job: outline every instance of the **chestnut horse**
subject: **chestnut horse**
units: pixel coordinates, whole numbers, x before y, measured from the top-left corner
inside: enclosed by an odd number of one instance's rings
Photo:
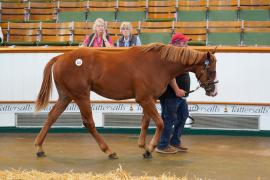
[[[111,159],[118,158],[117,154],[112,151],[96,130],[92,115],[92,111],[90,107],[90,91],[93,91],[102,96],[112,99],[119,100],[135,98],[136,102],[142,106],[143,110],[142,125],[138,142],[138,146],[145,149],[144,158],[151,157],[151,153],[157,145],[159,139],[163,128],[163,122],[155,106],[156,99],[164,92],[169,82],[175,77],[185,72],[189,71],[194,72],[201,85],[205,90],[207,96],[213,96],[217,95],[215,82],[216,74],[216,59],[214,55],[208,52],[201,52],[185,47],[178,47],[156,43],[145,46],[134,47],[118,52],[109,52],[86,48],[80,48],[55,57],[48,62],[44,70],[44,76],[40,91],[36,101],[36,112],[46,107],[49,101],[52,83],[52,73],[59,96],[59,99],[48,114],[48,118],[35,140],[35,144],[38,157],[45,156],[42,146],[46,135],[49,129],[72,100],[77,104],[80,110],[84,126],[88,129],[98,144],[101,150],[108,155]],[[156,130],[154,135],[148,145],[146,145],[146,134],[150,119],[154,121],[156,126]]]

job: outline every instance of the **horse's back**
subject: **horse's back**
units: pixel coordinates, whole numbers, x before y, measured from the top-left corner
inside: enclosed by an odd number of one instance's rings
[[[54,75],[56,83],[63,85],[64,88],[72,89],[73,91],[87,89],[91,90],[105,97],[112,99],[124,99],[135,98],[136,94],[138,90],[142,92],[147,91],[157,91],[160,87],[158,86],[166,86],[159,82],[163,78],[157,78],[156,76],[161,73],[162,64],[157,63],[158,59],[158,55],[151,53],[143,53],[140,48],[135,47],[122,51],[115,52],[96,50],[88,48],[81,48],[64,54],[59,56],[54,69]]]
[[[108,52],[102,51],[86,48],[82,48],[66,53],[59,56],[55,64],[54,69],[54,77],[57,84],[63,85],[62,88],[68,87],[70,89],[74,88],[79,89],[87,89],[89,88],[99,94],[108,98],[119,99],[131,98],[135,95],[132,92],[133,81],[132,79],[134,74],[133,69],[133,65],[130,64],[133,60],[129,57],[127,53],[119,52]]]

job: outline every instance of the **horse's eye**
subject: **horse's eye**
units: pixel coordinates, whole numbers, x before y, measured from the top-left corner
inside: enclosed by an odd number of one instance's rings
[[[216,75],[216,71],[211,71],[208,73],[212,76]]]

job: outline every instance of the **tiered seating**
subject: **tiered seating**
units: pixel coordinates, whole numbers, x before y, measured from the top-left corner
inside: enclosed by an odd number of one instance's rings
[[[234,45],[236,46],[241,45],[241,30],[242,32],[241,25],[241,21],[209,21],[207,24],[207,45]]]
[[[224,20],[228,21],[237,20],[259,20],[264,21],[269,20],[269,13],[270,9],[269,0],[189,0],[176,0],[170,1],[166,0],[162,1],[158,0],[51,0],[47,1],[43,0],[20,0],[16,3],[8,3],[10,0],[2,0],[0,4],[1,15],[2,17],[1,21],[20,21],[37,20],[44,21],[51,20],[55,20],[55,13],[57,12],[60,21],[86,21],[84,20],[93,21],[99,17],[103,18],[108,21],[145,21],[145,14],[147,14],[147,21],[159,21],[168,20],[173,21],[176,17],[178,21],[202,21],[206,20],[213,21],[219,21]],[[40,16],[45,16],[45,19]]]
[[[206,1],[204,0],[198,0],[194,1],[186,0],[179,0],[178,3],[178,15],[177,20],[180,21],[205,21],[206,19]]]
[[[193,40],[188,44],[193,45],[252,45],[261,46],[270,45],[270,22],[254,21],[210,21],[208,22],[203,21],[194,23],[186,22],[132,22],[133,28],[132,33],[140,36],[142,44],[146,44],[156,42],[169,43],[171,36],[173,32],[182,32],[188,36]],[[83,41],[85,37],[93,32],[92,27],[94,22],[77,22],[55,23],[19,23],[10,22],[6,23],[0,23],[5,39],[5,45],[77,45]],[[120,37],[120,22],[110,21],[112,22],[108,22],[108,31],[114,42]]]
[[[250,21],[265,21],[269,20],[270,7],[270,3],[269,0],[241,0],[240,3],[240,19]]]
[[[113,21],[111,22],[107,22],[107,31],[111,38],[112,38],[113,42],[115,42],[120,36],[121,35],[120,30],[120,26],[121,22],[117,22]]]
[[[77,45],[82,42],[85,36],[92,33],[92,25],[96,18],[102,18],[108,22],[108,32],[114,40],[118,39],[120,35],[120,22],[125,21],[130,21],[133,25],[133,33],[139,35],[143,44],[154,42],[159,42],[168,43],[173,32],[181,32],[192,38],[190,45],[270,45],[269,32],[270,9],[269,0],[176,0],[170,1],[166,0],[162,1],[154,0],[52,0],[41,2],[45,0],[29,0],[23,1],[19,0],[15,3],[9,3],[16,0],[1,0],[0,7],[0,20],[7,45],[12,44],[25,44],[20,41],[25,41],[27,45],[34,44],[43,45],[41,44]],[[22,24],[16,26],[14,22],[27,22],[24,27]],[[45,26],[47,21],[52,22],[57,22],[56,24],[50,23],[50,28]],[[35,21],[37,24],[30,24]],[[64,24],[69,24],[65,27],[64,28]],[[24,32],[26,35],[20,34]],[[10,28],[9,24],[13,25]]]
[[[6,3],[21,3],[23,1],[21,0],[1,0],[1,2]]]
[[[38,45],[71,45],[72,41],[72,35],[73,23],[71,22],[65,22],[63,23],[41,23],[41,38],[39,42],[38,41]]]
[[[243,44],[246,45],[251,45],[255,46],[260,45],[269,46],[270,44],[270,21],[264,22],[263,23],[260,21],[244,21],[243,25],[244,29]]]
[[[154,42],[161,42],[166,44],[170,42],[171,37],[173,30],[172,25],[174,24],[171,22],[140,22],[139,27],[139,33],[141,40],[142,44],[146,44]]]
[[[17,23],[9,22],[6,34],[6,40],[5,45],[36,45],[36,42],[38,42],[40,37],[39,38],[40,24],[38,23]]]
[[[93,33],[93,27],[92,29],[94,22],[74,22],[72,30],[73,32],[73,38],[72,45],[79,45],[84,40],[86,36]]]
[[[119,21],[131,21],[129,22],[138,21],[145,21],[146,17],[146,1],[128,1],[120,0],[118,3],[116,16],[116,20]]]
[[[28,16],[27,15],[27,7],[28,7],[27,3],[2,3],[0,2],[1,19],[0,20],[2,22],[14,21],[15,22],[21,22],[26,21]]]
[[[147,10],[147,21],[174,21],[176,18],[176,6],[175,1],[148,1]]]
[[[33,22],[37,21],[36,22],[44,21],[42,22],[55,22],[57,17],[57,15],[55,3],[39,2],[29,2],[28,9],[28,20]]]
[[[88,1],[80,2],[72,2],[58,1],[57,4],[58,18],[58,22],[65,22],[76,21],[80,22],[86,21],[87,15],[89,9],[89,5]]]
[[[239,7],[238,4],[238,0],[211,0],[206,2],[210,3],[208,4],[207,5],[207,19],[210,21],[231,21],[238,20],[238,11]]]
[[[107,1],[109,2],[103,1],[89,1],[89,11],[87,17],[87,21],[96,21],[94,20],[98,18],[102,18],[106,21],[115,21],[116,6],[116,2],[114,1]]]
[[[181,32],[183,33],[192,39],[189,43],[189,45],[206,45],[206,22],[204,21],[200,21],[196,22],[191,22],[193,23],[187,22],[175,22],[174,25],[174,31],[177,32]]]

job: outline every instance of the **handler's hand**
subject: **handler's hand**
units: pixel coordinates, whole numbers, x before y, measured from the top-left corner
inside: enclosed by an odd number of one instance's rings
[[[105,42],[108,41],[106,37],[107,34],[106,31],[104,31],[102,37]]]
[[[181,97],[185,96],[186,93],[187,92],[182,89],[180,89],[178,88],[175,92],[175,93],[177,97]]]

